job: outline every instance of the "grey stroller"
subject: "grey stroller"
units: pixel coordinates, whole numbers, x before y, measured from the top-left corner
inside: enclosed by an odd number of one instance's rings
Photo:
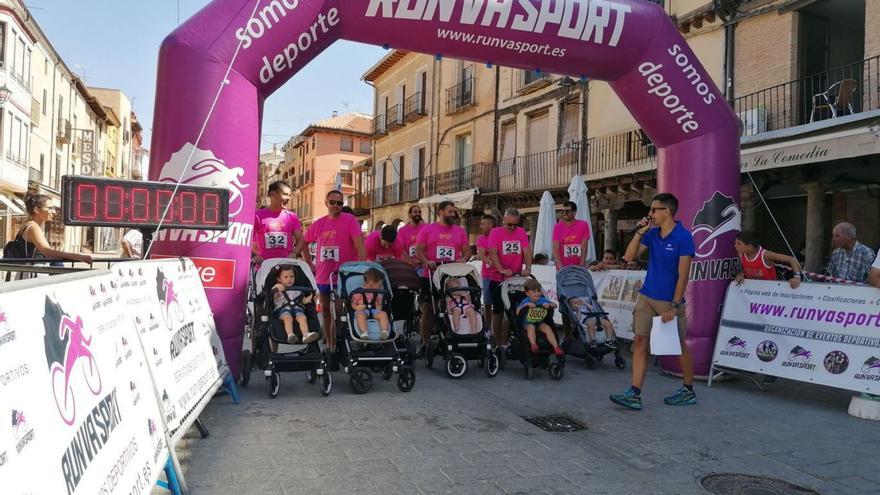
[[[567,266],[557,273],[557,292],[562,316],[565,324],[572,328],[572,338],[568,340],[564,349],[566,353],[584,359],[587,367],[593,367],[597,362],[601,361],[606,354],[614,353],[614,367],[623,370],[627,363],[621,355],[616,343],[607,338],[601,321],[608,316],[598,301],[598,295],[591,276],[589,270],[580,266]],[[586,325],[589,320],[594,320],[596,332],[595,346],[591,347]],[[587,311],[582,311],[575,307],[573,298],[588,303],[592,308]]]

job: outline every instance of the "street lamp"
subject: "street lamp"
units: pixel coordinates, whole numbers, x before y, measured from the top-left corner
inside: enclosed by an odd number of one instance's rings
[[[0,88],[0,107],[2,107],[8,100],[11,94],[11,90],[4,83]]]

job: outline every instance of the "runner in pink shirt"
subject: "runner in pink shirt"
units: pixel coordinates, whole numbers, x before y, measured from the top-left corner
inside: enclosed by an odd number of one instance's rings
[[[418,235],[427,224],[423,222],[420,205],[412,205],[408,211],[410,222],[398,230],[398,239],[400,240],[403,250],[403,255],[401,259],[408,262],[414,266],[418,266],[420,262],[416,256],[416,244]]]
[[[384,225],[380,231],[375,231],[368,235],[365,241],[366,256],[367,260],[381,262],[385,260],[396,259],[401,259],[403,250],[398,231],[393,225]]]
[[[564,203],[561,212],[562,221],[558,222],[553,228],[552,246],[555,263],[558,270],[571,265],[584,266],[587,253],[587,244],[590,238],[590,228],[588,223],[582,220],[576,220],[577,205],[571,201]]]
[[[303,243],[302,227],[296,213],[285,209],[290,200],[291,190],[287,183],[283,181],[276,181],[268,186],[270,206],[257,211],[255,216],[252,247],[254,264],[258,266],[264,259],[292,257],[302,249]]]
[[[489,251],[488,238],[489,234],[497,225],[497,219],[492,215],[488,214],[484,214],[480,223],[480,228],[481,234],[476,241],[477,253],[482,263],[481,273],[482,283],[482,303],[485,310],[483,315],[487,315],[491,313],[491,293],[489,289],[490,280],[489,278],[496,271],[489,256]],[[491,320],[485,322],[486,327],[490,326]]]
[[[341,212],[345,199],[340,191],[332,190],[326,194],[325,203],[328,209],[328,215],[319,219],[308,228],[304,238],[307,243],[316,242],[315,274],[322,310],[325,344],[331,352],[335,350],[336,340],[335,324],[332,320],[330,306],[331,281],[336,283],[336,273],[342,263],[366,259],[364,244],[359,223],[353,215]],[[336,314],[342,313],[341,301],[337,301]]]
[[[452,201],[443,201],[438,204],[437,211],[438,220],[424,228],[418,235],[416,245],[416,255],[422,266],[421,274],[423,278],[421,309],[422,314],[420,332],[422,345],[417,354],[417,358],[424,356],[425,346],[429,339],[433,318],[433,311],[430,294],[430,279],[431,273],[436,267],[438,263],[449,262],[465,263],[470,257],[471,253],[468,236],[463,228],[458,224],[459,220],[458,210]]]
[[[523,228],[519,226],[521,216],[517,209],[509,208],[504,213],[503,226],[492,229],[489,235],[488,243],[490,259],[496,271],[488,275],[490,282],[489,288],[492,298],[492,318],[493,328],[496,344],[504,350],[507,346],[507,328],[503,324],[503,316],[504,310],[501,287],[503,280],[517,274],[528,277],[530,273],[532,261],[532,252],[529,242],[528,236]]]

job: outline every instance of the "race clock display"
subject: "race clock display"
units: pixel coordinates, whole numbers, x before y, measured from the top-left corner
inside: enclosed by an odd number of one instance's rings
[[[81,176],[64,176],[62,182],[62,220],[65,225],[78,226],[96,226],[145,228],[154,228],[158,226],[169,204],[171,205],[161,223],[162,228],[194,229],[199,230],[227,230],[229,221],[229,193],[227,189],[188,185],[178,185],[176,192],[174,183],[127,180]]]

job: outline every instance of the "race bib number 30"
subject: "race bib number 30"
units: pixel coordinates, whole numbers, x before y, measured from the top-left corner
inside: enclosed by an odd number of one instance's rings
[[[264,237],[265,245],[266,249],[271,249],[288,248],[288,234],[283,232],[272,232],[270,233],[266,233]]]
[[[437,246],[436,251],[436,260],[450,260],[455,258],[455,248],[448,246]]]
[[[339,250],[339,246],[323,246],[320,250],[320,261],[331,261],[338,262],[340,259]]]
[[[516,255],[522,253],[521,248],[521,243],[518,241],[502,241],[502,254],[507,255]]]
[[[566,244],[563,248],[563,257],[573,257],[580,256],[581,252],[581,246],[578,244]]]
[[[410,246],[408,252],[409,257],[414,258],[416,255],[416,246],[414,245],[412,246]]]

